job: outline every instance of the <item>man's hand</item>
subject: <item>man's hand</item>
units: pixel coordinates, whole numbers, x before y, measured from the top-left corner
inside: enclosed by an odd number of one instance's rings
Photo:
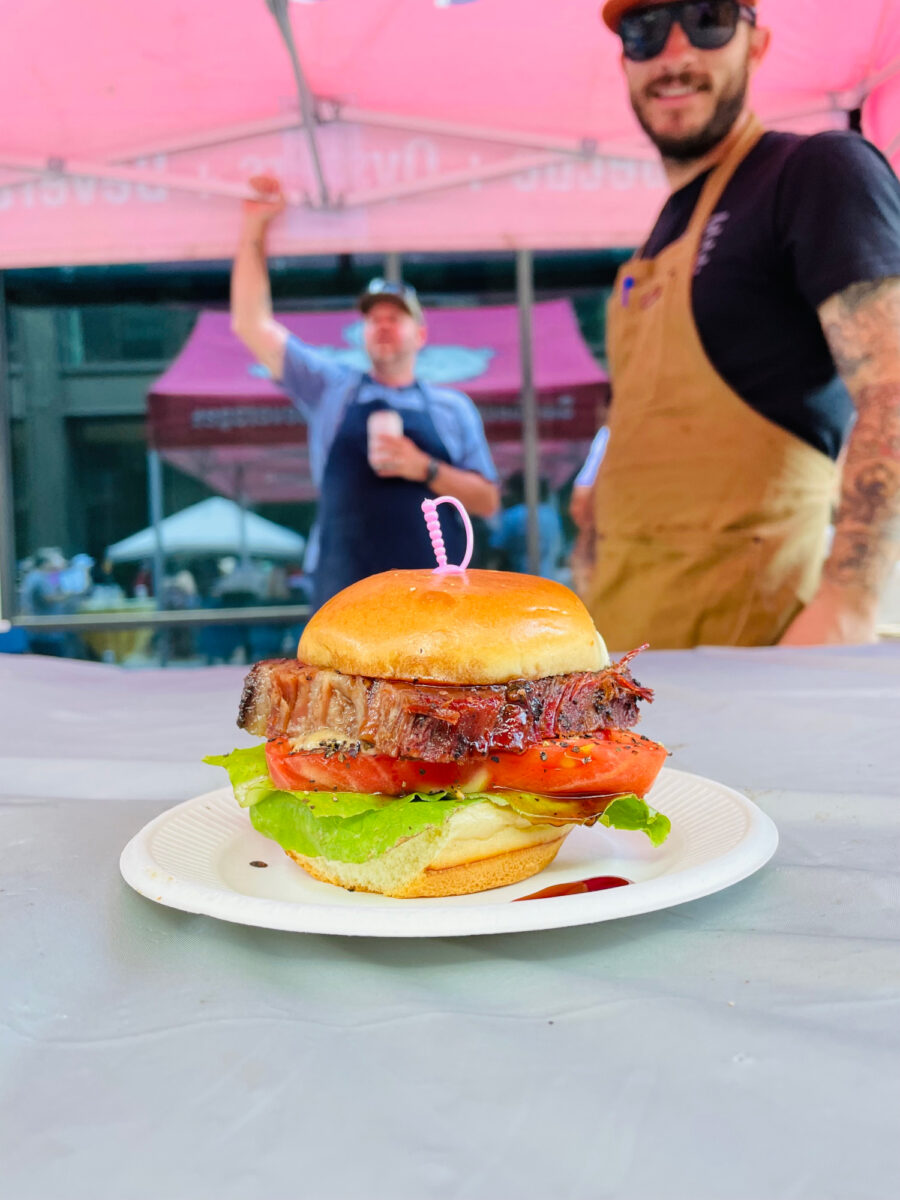
[[[435,493],[453,496],[463,504],[471,516],[492,517],[499,507],[499,487],[475,471],[457,467],[441,462],[438,474],[429,486]],[[404,435],[394,436],[384,434],[379,436],[373,446],[370,462],[376,474],[382,478],[403,478],[424,484],[430,458]]]
[[[876,641],[876,615],[870,604],[862,607],[851,601],[845,590],[825,580],[810,604],[796,617],[782,637],[780,644],[786,646],[836,645],[872,643]]]
[[[594,523],[593,502],[593,490],[591,486],[574,485],[572,491],[569,506],[569,514],[578,529],[583,530],[592,528]]]
[[[265,230],[270,222],[284,210],[286,203],[279,180],[271,174],[262,174],[250,178],[249,185],[257,194],[255,198],[244,200],[242,206],[246,226],[251,227],[258,232]]]
[[[371,461],[373,469],[378,476],[383,478],[398,477],[419,482],[424,480],[430,458],[410,439],[404,435],[394,436],[382,434],[374,442]]]

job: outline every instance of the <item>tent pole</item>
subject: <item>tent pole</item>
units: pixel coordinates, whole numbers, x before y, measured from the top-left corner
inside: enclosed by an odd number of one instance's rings
[[[341,194],[341,204],[343,208],[354,208],[392,201],[463,186],[473,183],[490,181],[553,165],[567,160],[558,153],[543,152],[526,156],[513,156],[492,164],[484,164],[446,172],[409,183]]]
[[[153,580],[153,593],[159,605],[164,587],[165,569],[165,552],[163,543],[162,524],[164,514],[162,468],[160,455],[157,450],[148,449],[148,489],[150,521],[154,529]]]
[[[250,139],[294,129],[302,129],[302,118],[295,113],[289,113],[267,118],[212,128],[195,134],[183,134],[175,138],[170,137],[152,142],[142,143],[118,150],[115,155],[105,160],[109,163],[128,162],[141,158],[151,158],[157,155],[175,154]]]
[[[402,263],[400,254],[396,252],[390,252],[385,255],[384,262],[384,277],[387,282],[400,284],[402,281]]]
[[[298,54],[288,12],[288,0],[266,0],[267,6],[276,22],[289,55],[296,85],[307,146],[318,186],[320,206],[327,209],[332,206],[316,136],[316,117],[314,99],[310,91]]]
[[[5,621],[11,620],[16,612],[15,540],[14,531],[13,486],[11,460],[11,440],[12,428],[9,377],[8,348],[6,334],[5,274],[0,270],[0,630]]]
[[[239,559],[242,568],[246,568],[249,564],[247,525],[247,498],[245,490],[245,469],[243,465],[238,465],[236,469],[235,487],[236,497],[240,512],[239,521]]]
[[[253,198],[253,190],[246,184],[208,178],[149,168],[79,160],[67,160],[58,167],[50,168],[46,160],[15,155],[0,154],[0,166],[5,171],[25,172],[24,176],[4,182],[3,187],[19,187],[38,178],[58,179],[79,178],[105,180],[160,187],[202,195],[215,195],[242,199]],[[291,205],[304,203],[304,197],[298,193],[289,192],[285,195]]]
[[[539,495],[538,423],[537,404],[534,382],[533,311],[534,294],[533,275],[533,257],[531,249],[519,249],[516,256],[517,299],[519,314],[521,377],[522,384],[521,398],[523,437],[525,498],[528,510],[527,531],[528,570],[538,575],[540,562],[540,545],[537,507]]]
[[[161,610],[165,576],[165,551],[163,542],[162,525],[164,513],[162,466],[159,451],[148,448],[148,484],[150,520],[154,530],[154,547],[152,576],[153,584],[153,593],[157,608]],[[169,629],[162,629],[159,634],[159,650],[160,666],[165,667],[168,663],[171,647]]]

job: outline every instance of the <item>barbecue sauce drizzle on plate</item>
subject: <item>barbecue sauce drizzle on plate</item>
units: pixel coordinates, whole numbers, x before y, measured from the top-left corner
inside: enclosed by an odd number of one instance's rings
[[[621,877],[611,876],[597,876],[586,879],[563,884],[554,885],[525,896],[517,897],[515,901],[541,899],[599,891],[630,885],[631,881]]]

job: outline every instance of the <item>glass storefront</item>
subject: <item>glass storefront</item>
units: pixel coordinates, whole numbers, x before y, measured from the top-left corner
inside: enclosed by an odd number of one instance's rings
[[[227,291],[227,263],[195,268],[12,272],[6,275],[9,423],[12,476],[15,597],[3,606],[14,627],[0,632],[0,651],[22,649],[136,666],[245,662],[294,651],[310,595],[303,554],[316,517],[313,495],[250,497],[224,494],[217,477],[200,458],[163,454],[156,467],[148,453],[147,394],[153,384],[179,355],[203,308],[222,308]],[[404,272],[432,309],[514,303],[515,262],[511,255],[404,261]],[[583,339],[602,362],[604,299],[618,256],[571,255],[536,257],[537,299],[567,297],[572,303]],[[325,312],[352,308],[356,294],[381,263],[340,259],[272,265],[273,294],[279,308]],[[151,496],[155,469],[163,518],[199,514],[196,539],[166,548],[161,577],[154,544]],[[547,497],[559,516],[562,541],[556,564],[563,577],[574,530],[566,509],[571,478],[587,443],[581,438],[563,468],[558,462]],[[247,519],[258,519],[281,532],[286,544],[277,554],[246,539]],[[242,542],[204,545],[203,523],[213,513],[217,522],[236,520]],[[476,565],[504,566],[487,523],[476,521]],[[495,445],[489,422],[485,423],[502,473],[515,475],[515,450],[506,424],[503,445]],[[546,453],[552,459],[561,443],[550,442]]]

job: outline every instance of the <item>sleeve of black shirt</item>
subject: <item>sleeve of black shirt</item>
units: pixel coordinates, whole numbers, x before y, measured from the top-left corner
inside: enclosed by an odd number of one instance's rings
[[[900,275],[900,181],[878,149],[856,133],[837,131],[815,135],[801,142],[785,163],[779,183],[775,213],[777,237],[792,266],[797,289],[814,308],[852,284]]]

